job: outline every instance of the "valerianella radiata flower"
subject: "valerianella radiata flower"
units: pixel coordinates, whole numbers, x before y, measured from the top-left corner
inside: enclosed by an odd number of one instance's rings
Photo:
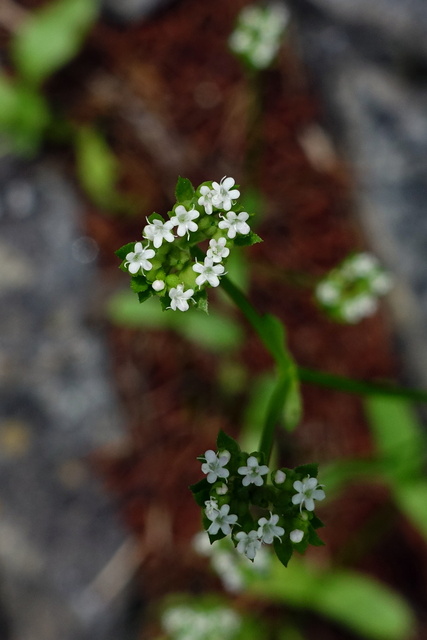
[[[141,273],[142,272],[151,270],[152,264],[149,260],[155,256],[154,250],[148,248],[144,248],[141,242],[136,242],[134,248],[134,252],[129,252],[126,256],[125,268],[126,266],[132,275],[136,275],[141,269]]]
[[[257,552],[261,546],[261,541],[259,538],[257,531],[253,530],[248,533],[241,531],[237,533],[234,537],[239,541],[236,548],[238,552],[247,556],[249,560],[254,560]]]
[[[219,276],[224,274],[224,266],[221,264],[214,264],[212,258],[206,257],[203,264],[197,262],[193,265],[192,269],[196,272],[200,274],[196,279],[196,283],[200,288],[206,281],[210,286],[215,287],[219,286]]]
[[[203,185],[200,189],[200,196],[198,199],[198,205],[203,206],[207,215],[211,215],[213,211],[213,206],[212,199],[215,194],[215,192],[207,186]]]
[[[274,537],[280,538],[285,532],[284,528],[277,525],[279,518],[277,514],[270,514],[270,518],[268,519],[264,517],[260,518],[258,521],[259,528],[257,533],[259,537],[264,543],[269,544],[273,542]]]
[[[232,188],[235,184],[235,180],[230,177],[223,177],[219,184],[218,182],[212,182],[212,189],[213,193],[212,198],[212,204],[217,208],[229,211],[232,206],[232,200],[236,200],[240,195],[240,191]]]
[[[226,245],[227,240],[223,236],[217,240],[212,238],[209,243],[209,247],[207,251],[206,256],[211,259],[214,263],[220,262],[224,259],[227,258],[230,252],[229,248]]]
[[[148,240],[152,242],[155,248],[160,248],[160,247],[165,239],[169,243],[174,241],[174,236],[171,231],[174,225],[171,220],[164,222],[158,219],[154,219],[152,222],[145,226],[143,232],[143,236]]]
[[[201,469],[203,473],[207,474],[207,481],[212,484],[217,481],[218,478],[227,478],[229,475],[229,470],[225,468],[230,459],[230,455],[228,451],[224,451],[217,455],[213,450],[207,450],[204,457],[206,461],[202,465]]]
[[[175,216],[171,218],[170,222],[171,222],[173,227],[177,225],[177,234],[181,237],[185,235],[189,236],[189,231],[193,232],[197,231],[198,227],[197,223],[193,221],[198,218],[200,214],[196,209],[187,210],[183,205],[178,205],[175,209]]]
[[[307,511],[313,511],[315,507],[314,500],[322,501],[325,497],[325,492],[319,488],[322,485],[319,485],[316,478],[308,476],[302,481],[294,481],[293,486],[297,493],[292,496],[292,503],[295,505],[300,505],[300,511],[304,506]]]
[[[223,504],[219,510],[211,509],[205,512],[208,519],[212,521],[212,523],[207,530],[208,534],[216,535],[220,529],[226,535],[231,534],[231,527],[238,521],[238,516],[233,514],[229,514],[230,506],[229,504]]]
[[[188,301],[194,293],[194,289],[189,289],[186,291],[184,291],[184,284],[178,284],[177,286],[170,289],[169,293],[171,301],[170,309],[175,310],[186,311],[189,309],[189,305]]]
[[[248,486],[250,484],[254,484],[257,486],[263,485],[264,481],[262,476],[267,474],[269,470],[268,466],[264,465],[260,465],[259,462],[255,456],[249,456],[247,460],[247,466],[242,466],[238,468],[238,473],[244,476],[242,483],[244,486]]]
[[[224,229],[228,231],[227,232],[228,238],[233,239],[235,238],[237,233],[244,235],[250,234],[250,228],[246,221],[249,217],[249,214],[246,212],[242,212],[238,214],[230,210],[226,215],[226,217],[221,220],[218,225],[220,229]]]

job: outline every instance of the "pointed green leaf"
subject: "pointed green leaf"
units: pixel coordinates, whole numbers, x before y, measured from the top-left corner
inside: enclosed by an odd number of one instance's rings
[[[195,191],[193,186],[191,182],[186,178],[179,177],[176,186],[175,193],[176,199],[178,203],[182,203],[192,199],[194,195]]]
[[[149,299],[150,297],[154,295],[154,293],[152,289],[150,288],[145,291],[141,291],[138,293],[138,297],[139,303],[142,303]]]
[[[231,455],[236,454],[240,454],[240,447],[236,440],[230,436],[225,433],[224,431],[220,430],[217,439],[217,451],[225,450],[229,451]]]
[[[291,542],[288,538],[284,537],[281,542],[278,538],[275,538],[273,543],[274,549],[278,558],[282,564],[286,567],[288,566],[288,563],[293,553],[293,546]]]
[[[318,464],[312,463],[307,463],[309,464],[304,464],[299,466],[294,469],[296,473],[300,474],[305,477],[305,476],[316,477],[317,479],[318,471]]]
[[[235,245],[238,246],[251,246],[257,243],[263,242],[263,239],[255,233],[253,232],[248,233],[250,234],[244,235],[237,235],[234,240]]]
[[[126,259],[127,254],[134,251],[135,243],[134,241],[123,246],[117,250],[115,251],[115,255],[117,255],[122,261]]]

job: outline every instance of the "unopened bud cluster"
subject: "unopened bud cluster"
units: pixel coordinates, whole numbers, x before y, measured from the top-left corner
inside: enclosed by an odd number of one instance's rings
[[[317,480],[317,466],[312,464],[290,469],[283,468],[272,472],[265,463],[261,452],[246,453],[241,451],[236,441],[220,431],[217,442],[218,451],[208,450],[200,458],[202,465],[201,470],[207,477],[191,487],[197,503],[202,507],[204,527],[212,542],[230,535],[236,550],[253,561],[262,544],[273,545],[279,559],[286,566],[294,550],[304,551],[309,544],[322,544],[315,531],[323,523],[314,515],[315,501],[322,501],[326,495]]]
[[[229,39],[229,45],[232,51],[250,68],[258,70],[264,69],[270,66],[278,53],[284,33],[289,21],[289,13],[283,3],[273,2],[265,5],[254,5],[246,6],[239,14],[236,27]]]
[[[391,277],[380,265],[376,257],[364,252],[349,256],[343,262],[320,281],[316,288],[315,293],[316,300],[325,312],[333,319],[339,322],[355,323],[371,315],[377,310],[379,297],[385,294],[391,289],[392,283]]]
[[[154,294],[159,297],[164,309],[187,311],[192,304],[206,311],[206,287],[218,287],[221,277],[226,274],[225,263],[234,245],[245,246],[260,241],[259,237],[251,231],[248,221],[251,216],[238,203],[240,193],[233,178],[225,177],[219,182],[204,182],[196,190],[187,179],[179,178],[176,189],[176,202],[166,219],[156,213],[149,216],[142,232],[143,241],[127,244],[115,253],[122,259],[121,269],[131,274],[131,287],[138,295],[141,303]],[[199,246],[203,243],[208,247],[201,261]]]

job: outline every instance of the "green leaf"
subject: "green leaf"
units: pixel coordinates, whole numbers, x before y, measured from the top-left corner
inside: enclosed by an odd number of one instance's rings
[[[413,613],[403,598],[384,585],[367,576],[362,575],[349,571],[338,571],[324,576],[317,593],[313,608],[322,614],[346,626],[355,632],[367,638],[374,640],[405,640],[413,635],[414,625]]]
[[[231,455],[240,455],[240,447],[236,440],[224,432],[225,431],[220,430],[217,439],[217,450],[220,451],[225,450],[229,451]]]
[[[309,476],[317,478],[318,474],[318,464],[312,463],[307,463],[309,464],[304,464],[296,467],[294,470],[296,473],[300,474],[305,477],[305,476]]]
[[[206,314],[208,314],[208,299],[206,289],[199,294],[195,297],[196,304],[195,307],[197,309],[204,312]]]
[[[389,480],[395,484],[399,484],[401,479],[419,476],[423,473],[426,445],[426,441],[418,420],[410,404],[405,399],[382,396],[371,396],[365,400],[365,408],[375,440],[377,450],[380,458],[388,469]]]
[[[50,122],[51,116],[46,102],[42,96],[30,88],[16,81],[12,81],[0,73],[0,131],[5,135],[8,145],[12,151],[26,155],[32,155],[38,150],[47,127]]]
[[[282,564],[287,568],[289,561],[292,556],[293,552],[293,546],[291,542],[287,537],[283,537],[281,542],[279,538],[274,538],[274,549],[278,558]]]
[[[118,209],[124,206],[124,200],[116,190],[119,172],[117,159],[101,134],[93,128],[87,127],[82,127],[77,130],[75,138],[75,145],[77,172],[80,181],[83,187],[92,200],[98,205],[109,210]]]
[[[140,304],[144,302],[154,295],[154,293],[152,289],[150,288],[145,291],[142,291],[138,292],[138,300]]]
[[[325,543],[324,543],[318,535],[315,530],[312,526],[308,526],[308,541],[311,545],[316,546],[324,546]]]
[[[130,285],[132,290],[136,293],[138,293],[143,292],[147,290],[149,286],[145,277],[146,276],[139,275],[141,276],[132,276]]]
[[[285,603],[294,607],[314,611],[349,629],[353,632],[371,640],[406,640],[412,636],[415,623],[413,613],[405,600],[399,594],[383,584],[369,577],[351,570],[321,570],[310,565],[294,556],[284,576],[280,562],[273,563],[270,572],[264,579],[249,575],[246,581],[248,593],[268,600]]]
[[[20,74],[30,83],[39,84],[68,62],[77,54],[90,27],[96,19],[98,12],[98,2],[94,0],[57,0],[44,6],[33,14],[22,26],[16,34],[12,42],[12,57]]]
[[[192,199],[194,195],[195,191],[193,186],[191,182],[186,178],[179,177],[176,186],[175,193],[176,199],[178,203],[182,203]]]
[[[257,243],[263,242],[263,239],[255,233],[253,232],[248,233],[250,234],[244,235],[237,235],[235,239],[234,240],[235,245],[238,246],[251,246]]]
[[[394,486],[394,495],[398,506],[406,516],[419,531],[426,541],[427,539],[427,480],[423,479],[403,482],[399,485]]]
[[[134,241],[123,246],[117,250],[115,251],[115,255],[117,255],[122,261],[126,259],[127,254],[134,251],[135,243]]]
[[[208,315],[189,311],[184,314],[179,315],[172,324],[176,331],[191,341],[210,351],[233,353],[242,344],[243,338],[243,332],[241,327],[231,318],[225,315],[215,312]]]
[[[285,426],[288,431],[292,431],[300,423],[302,416],[302,402],[299,381],[295,367],[290,368],[291,375],[287,386],[283,412],[284,414],[284,420]]]

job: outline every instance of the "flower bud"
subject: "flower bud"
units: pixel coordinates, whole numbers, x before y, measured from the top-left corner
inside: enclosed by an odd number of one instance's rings
[[[158,292],[162,291],[165,287],[165,282],[162,280],[155,280],[152,284],[152,288],[157,292]]]
[[[290,532],[290,538],[292,542],[297,544],[297,543],[301,542],[304,536],[304,532],[302,530],[298,529],[294,529],[294,530]]]
[[[286,478],[286,473],[281,470],[277,470],[274,475],[274,480],[276,484],[282,484],[285,482]]]

